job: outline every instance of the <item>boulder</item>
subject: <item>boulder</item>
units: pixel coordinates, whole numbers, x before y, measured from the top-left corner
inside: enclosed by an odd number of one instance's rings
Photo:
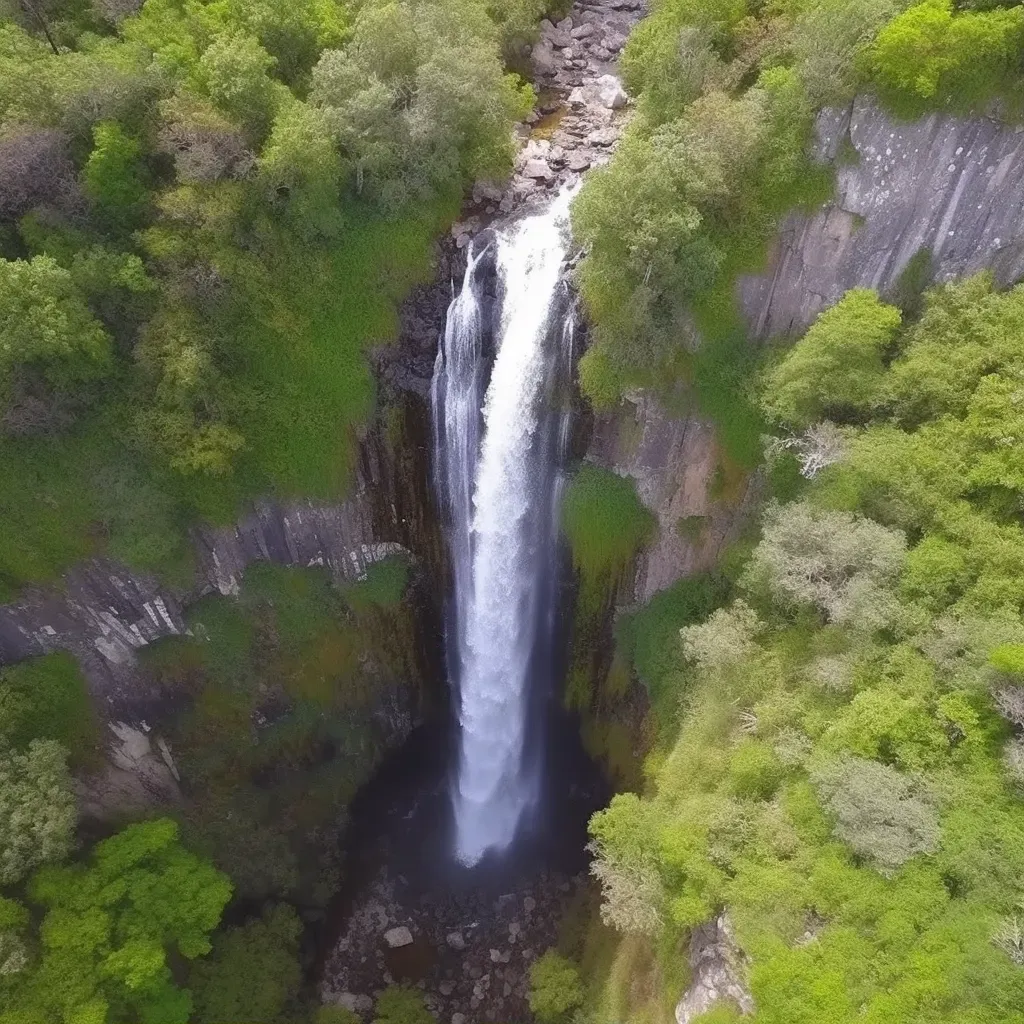
[[[534,47],[531,56],[534,69],[538,76],[553,76],[558,70],[561,63],[552,45],[546,38],[542,37]]]
[[[388,946],[392,948],[399,948],[410,944],[414,941],[410,929],[406,926],[398,926],[387,931],[384,935],[384,939]]]
[[[458,951],[465,949],[465,941],[461,931],[453,931],[446,936],[446,942],[449,947]]]
[[[537,158],[527,161],[523,169],[523,174],[528,178],[547,181],[552,179],[554,175],[550,166],[546,160]]]
[[[594,84],[598,91],[598,98],[601,105],[612,110],[620,109],[628,104],[629,98],[618,79],[612,75],[601,75]]]
[[[609,127],[598,129],[588,134],[587,141],[591,144],[599,146],[610,146],[614,144],[618,137],[618,132],[614,129]]]

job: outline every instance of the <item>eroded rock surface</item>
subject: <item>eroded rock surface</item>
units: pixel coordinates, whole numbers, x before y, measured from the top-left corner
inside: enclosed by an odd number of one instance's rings
[[[630,395],[614,414],[597,419],[587,455],[592,460],[634,480],[640,500],[657,518],[656,536],[638,558],[632,593],[621,595],[627,601],[646,601],[681,578],[713,568],[725,543],[735,535],[756,498],[756,480],[740,475],[734,481],[715,479],[720,470],[719,452],[713,426],[694,415],[671,415],[654,396],[643,392]]]
[[[985,118],[965,119],[937,113],[910,123],[895,121],[868,98],[858,98],[847,110],[824,110],[818,117],[818,158],[836,165],[836,198],[812,216],[794,212],[782,225],[769,273],[740,280],[741,303],[753,333],[760,338],[803,330],[824,309],[852,287],[869,287],[884,292],[894,286],[914,255],[923,249],[931,253],[933,280],[948,280],[988,268],[1003,285],[1024,277],[1024,129]]]
[[[737,945],[727,916],[723,915],[692,930],[689,958],[692,982],[675,1009],[676,1024],[688,1024],[721,1002],[730,1002],[746,1016],[754,1011],[754,1002],[744,982],[745,958]]]

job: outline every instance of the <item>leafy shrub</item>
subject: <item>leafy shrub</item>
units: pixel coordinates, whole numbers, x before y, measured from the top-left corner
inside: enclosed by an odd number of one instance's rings
[[[322,1006],[316,1011],[312,1024],[361,1024],[361,1019],[355,1012],[340,1006]]]
[[[833,622],[883,625],[891,612],[889,589],[901,567],[905,548],[903,536],[868,519],[845,513],[820,510],[806,503],[796,503],[784,506],[771,506],[765,513],[762,540],[754,551],[744,580],[754,590],[764,589],[781,604],[811,604]]]
[[[375,1006],[373,1024],[434,1024],[435,1018],[425,1007],[422,994],[415,990],[398,986],[391,986],[379,994]]]
[[[367,568],[365,578],[345,590],[345,598],[354,609],[363,610],[374,607],[393,607],[401,601],[409,581],[410,569],[408,559],[402,555],[395,555],[374,563]]]
[[[635,553],[650,537],[656,525],[653,516],[639,500],[633,480],[586,462],[574,475],[564,495],[562,505],[562,525],[569,542],[575,564],[589,578],[613,578],[623,571]]]
[[[95,755],[100,740],[96,715],[80,669],[74,657],[66,653],[54,653],[0,669],[0,740],[16,748],[25,748],[32,739],[56,740],[69,751],[75,763],[88,765]]]
[[[954,12],[952,0],[925,0],[898,15],[880,31],[867,57],[874,80],[885,90],[917,100],[937,100],[965,106],[984,98],[1005,83],[1024,40],[1024,12],[1018,7],[996,7],[992,10]]]
[[[589,826],[593,839],[591,850],[594,855],[590,870],[602,886],[601,918],[604,922],[624,933],[651,934],[657,931],[663,920],[662,907],[665,897],[658,871],[654,818],[650,811],[634,794],[620,794],[614,798],[608,808],[594,815]]]
[[[739,798],[758,800],[767,800],[774,794],[784,774],[781,762],[771,747],[755,740],[745,740],[736,748],[730,759],[730,782],[732,793]]]
[[[881,303],[876,293],[865,289],[855,289],[846,293],[840,301],[819,316],[813,325],[770,374],[764,392],[766,410],[773,418],[799,428],[807,427],[819,420],[843,421],[869,413],[882,397],[884,373],[883,357],[892,346],[901,321],[899,309]],[[827,394],[822,395],[821,380],[831,382]]]
[[[917,855],[932,853],[938,848],[939,826],[937,813],[927,793],[911,779],[889,767],[863,758],[845,757],[817,770],[813,777],[824,804],[836,820],[836,832],[857,854],[866,858],[883,874],[891,874],[904,863]]]
[[[568,1014],[583,1002],[584,992],[579,970],[573,963],[550,948],[530,966],[529,1007],[541,1024],[557,1024],[568,1019]]]
[[[72,850],[77,812],[67,765],[67,751],[53,740],[32,740],[23,754],[0,744],[0,884],[9,885],[18,881],[39,865],[63,860]]]
[[[293,1019],[285,1011],[297,994],[302,981],[302,972],[298,959],[298,942],[302,926],[292,907],[281,904],[265,909],[260,918],[216,935],[210,956],[195,963],[189,975],[189,982],[194,995],[197,1020],[211,1024],[248,1024],[255,1021],[267,1024]]]
[[[757,648],[755,637],[765,628],[756,612],[741,600],[736,600],[729,608],[716,610],[706,622],[683,627],[680,631],[685,656],[702,668],[711,669],[723,668],[738,663],[751,656]]]

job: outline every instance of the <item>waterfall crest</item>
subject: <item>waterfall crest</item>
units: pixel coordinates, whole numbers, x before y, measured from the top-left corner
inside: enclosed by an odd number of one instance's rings
[[[488,851],[509,846],[524,812],[538,800],[539,771],[524,762],[532,677],[550,657],[554,612],[557,515],[561,463],[568,435],[568,413],[556,410],[552,398],[571,361],[572,318],[561,281],[570,192],[566,190],[544,212],[524,219],[493,239],[501,296],[496,352],[481,414],[480,394],[486,370],[479,263],[485,251],[471,253],[461,291],[451,303],[432,382],[437,483],[445,508],[454,574],[453,621],[447,638],[449,669],[458,687],[460,735],[459,765],[452,793],[456,824],[456,854],[463,863],[474,864]]]

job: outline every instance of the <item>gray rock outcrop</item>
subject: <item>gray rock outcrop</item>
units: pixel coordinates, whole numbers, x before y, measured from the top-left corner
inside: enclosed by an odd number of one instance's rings
[[[738,478],[738,492],[716,498],[712,481],[720,464],[713,426],[696,416],[672,416],[653,395],[641,392],[630,395],[615,413],[596,420],[587,458],[634,480],[640,499],[658,520],[654,540],[638,557],[632,592],[621,596],[627,601],[645,601],[683,577],[710,569],[716,562],[724,544],[736,534],[757,493],[753,478]]]
[[[967,119],[936,113],[913,122],[898,122],[867,98],[858,98],[847,110],[824,110],[818,117],[817,159],[836,165],[836,198],[812,215],[793,213],[782,223],[768,273],[741,279],[738,294],[752,333],[759,338],[800,331],[851,287],[869,287],[884,292],[894,286],[914,255],[923,250],[931,252],[933,280],[949,280],[988,268],[1003,285],[1024,277],[1024,129],[985,118]]]
[[[725,914],[694,929],[691,935],[689,958],[692,982],[675,1008],[676,1024],[688,1024],[723,1001],[732,1002],[744,1016],[754,1011],[754,1002],[744,982],[744,956],[735,941],[730,923]]]
[[[98,683],[106,700],[134,696],[135,651],[157,640],[187,631],[182,608],[208,593],[237,594],[242,573],[250,563],[261,560],[289,566],[325,566],[338,580],[356,580],[373,563],[405,548],[394,542],[375,542],[368,506],[358,498],[338,505],[298,502],[287,504],[260,502],[232,528],[198,527],[192,531],[198,567],[197,579],[189,589],[179,593],[146,574],[133,572],[109,560],[95,559],[72,567],[64,576],[63,594],[47,588],[31,588],[21,600],[0,608],[0,665],[32,656],[65,649],[79,656],[89,680]]]

